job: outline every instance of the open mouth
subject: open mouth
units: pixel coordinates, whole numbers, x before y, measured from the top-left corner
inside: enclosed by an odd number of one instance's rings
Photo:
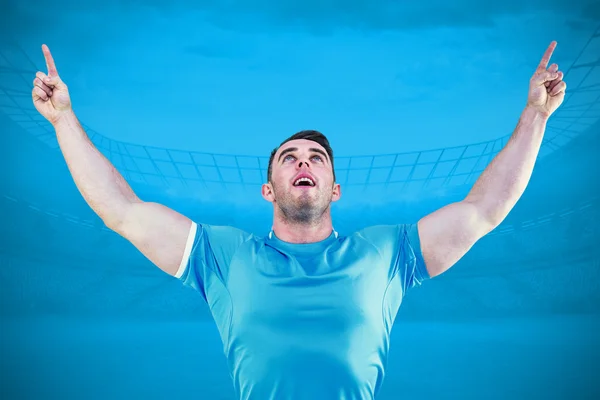
[[[314,187],[315,185],[314,181],[311,179],[306,177],[302,177],[295,181],[294,184],[295,187]]]

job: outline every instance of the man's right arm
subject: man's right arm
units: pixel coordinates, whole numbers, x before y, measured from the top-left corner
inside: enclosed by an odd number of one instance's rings
[[[127,239],[147,258],[166,273],[175,275],[181,263],[192,221],[175,211],[157,203],[145,202],[138,198],[124,178],[103,154],[97,150],[86,134],[74,113],[70,110],[61,116],[54,125],[59,145],[75,184],[87,203],[102,220],[107,227]]]

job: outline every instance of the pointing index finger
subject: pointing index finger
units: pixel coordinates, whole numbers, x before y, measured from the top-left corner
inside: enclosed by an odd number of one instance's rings
[[[47,45],[43,44],[45,45],[42,45],[42,49],[45,59],[49,76],[56,76],[58,75],[56,67],[53,58]]]
[[[556,47],[557,43],[556,41],[552,41],[547,49],[544,54],[543,57],[538,66],[538,71],[541,71],[546,70],[547,67],[551,57]]]

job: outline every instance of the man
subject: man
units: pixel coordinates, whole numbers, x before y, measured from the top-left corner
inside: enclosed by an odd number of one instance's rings
[[[283,142],[271,155],[267,181],[262,187],[262,196],[274,206],[272,231],[264,239],[231,227],[211,226],[195,222],[161,205],[139,199],[117,171],[89,140],[73,112],[67,86],[60,78],[48,48],[42,45],[49,73],[37,72],[32,95],[35,107],[55,128],[59,144],[73,178],[83,197],[109,228],[126,238],[159,268],[197,290],[209,306],[222,339],[236,393],[242,399],[373,399],[381,386],[387,359],[390,331],[403,297],[410,288],[449,269],[481,238],[501,223],[523,193],[531,175],[548,119],[563,101],[566,87],[556,64],[546,68],[557,43],[551,42],[530,82],[527,102],[511,139],[485,170],[465,199],[442,208],[412,224],[367,227],[348,236],[340,236],[333,228],[330,212],[331,203],[340,199],[342,190],[335,180],[333,153],[325,136],[315,131],[303,131]]]

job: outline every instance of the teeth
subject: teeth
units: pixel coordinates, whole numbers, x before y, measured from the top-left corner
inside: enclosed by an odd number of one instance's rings
[[[298,185],[301,182],[306,182],[310,183],[311,186],[314,186],[314,183],[311,179],[304,177],[299,179],[294,183],[294,185]]]

